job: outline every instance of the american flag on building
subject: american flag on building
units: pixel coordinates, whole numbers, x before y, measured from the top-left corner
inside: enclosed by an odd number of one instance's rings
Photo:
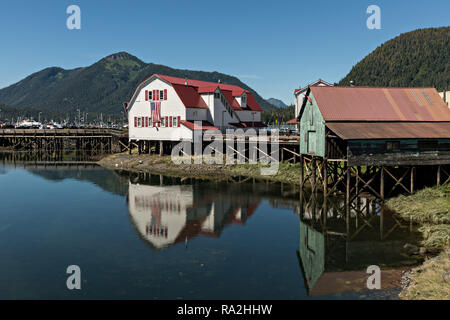
[[[153,122],[159,122],[161,121],[161,117],[160,113],[161,109],[161,102],[151,102],[151,118]]]

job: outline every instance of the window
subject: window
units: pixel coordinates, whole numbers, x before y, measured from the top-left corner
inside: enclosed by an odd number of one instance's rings
[[[418,147],[420,151],[430,151],[437,150],[438,146],[438,144],[437,140],[421,140],[419,141],[418,142]]]
[[[161,90],[159,92],[159,100],[164,100],[164,92],[165,91]]]
[[[173,119],[173,127],[177,127],[177,118],[175,117],[171,118]]]
[[[150,89],[148,92],[148,99],[151,100],[153,99],[152,92]]]
[[[400,142],[398,141],[387,141],[386,144],[386,150],[388,151],[392,151],[399,150],[400,148]]]
[[[214,96],[216,99],[220,99],[220,93],[219,92],[215,92],[214,95]]]
[[[193,114],[194,117],[198,116],[197,115],[197,111],[194,111]]]
[[[142,127],[142,122],[140,121],[142,121],[141,117],[138,117],[137,120],[137,127]]]
[[[165,127],[165,117],[161,117],[161,127]]]

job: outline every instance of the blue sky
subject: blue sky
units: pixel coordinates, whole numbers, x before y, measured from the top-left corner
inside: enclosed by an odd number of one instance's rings
[[[450,0],[417,1],[391,0],[296,1],[234,0],[223,1],[205,0],[168,1],[136,0],[119,1],[87,0],[49,0],[35,1],[13,0],[0,2],[0,88],[6,87],[37,71],[50,66],[58,66],[68,69],[92,64],[103,57],[119,51],[127,51],[144,61],[167,65],[172,67],[208,71],[217,71],[236,76],[253,88],[265,98],[276,97],[288,103],[293,102],[293,90],[319,78],[336,83],[349,72],[352,66],[385,41],[405,32],[420,28],[444,26],[449,24]],[[68,30],[66,26],[67,15],[66,8],[74,3],[81,8],[81,30]],[[370,30],[366,27],[367,7],[374,4],[381,8],[381,30]]]

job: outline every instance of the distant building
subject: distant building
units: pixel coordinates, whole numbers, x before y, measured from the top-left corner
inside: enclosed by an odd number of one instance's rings
[[[333,86],[333,84],[327,82],[321,79],[319,79],[304,87],[299,89],[294,90],[295,102],[295,116],[298,117],[300,110],[301,107],[305,98],[306,92],[307,91],[309,87],[316,86]]]
[[[421,165],[450,164],[450,110],[434,88],[392,88],[311,86],[306,91],[300,110],[300,153],[307,154],[329,159],[347,159],[349,165]]]
[[[126,105],[129,123],[129,141],[168,141],[193,140],[193,130],[200,130],[217,129],[223,131],[229,128],[260,128],[265,126],[261,121],[261,115],[262,109],[250,91],[244,89],[234,85],[179,78],[164,75],[154,74],[140,84],[136,89],[130,101]],[[193,124],[199,120],[200,125]]]
[[[449,103],[450,97],[450,91],[441,91],[443,92],[439,92],[439,94],[446,104],[450,107]]]
[[[319,79],[302,88],[294,90],[295,102],[295,117],[289,121],[287,122],[290,123],[298,123],[298,118],[300,111],[300,109],[303,103],[307,89],[312,86],[333,86],[333,84],[327,82],[321,79]]]

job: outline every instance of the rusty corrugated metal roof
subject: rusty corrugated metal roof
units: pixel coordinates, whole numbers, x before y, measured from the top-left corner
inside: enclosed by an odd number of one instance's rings
[[[450,110],[434,88],[387,88],[365,87],[336,87],[314,86],[310,88],[322,114],[325,121],[438,121],[450,121]]]
[[[337,135],[344,140],[361,139],[416,139],[414,138],[424,139],[428,138],[441,139],[446,138],[450,139],[450,122],[330,122],[325,125]]]

